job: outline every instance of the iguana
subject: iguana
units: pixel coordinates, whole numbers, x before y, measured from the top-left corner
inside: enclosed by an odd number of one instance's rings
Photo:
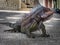
[[[18,21],[19,23],[19,25],[17,25],[17,21],[14,28],[13,27],[13,31],[15,31],[16,33],[16,31],[24,33],[26,33],[28,37],[33,37],[31,32],[33,32],[37,30],[40,30],[41,28],[43,38],[44,37],[49,35],[46,34],[46,30],[45,27],[43,23],[45,20],[49,19],[49,18],[53,13],[53,11],[48,8],[41,6],[38,0],[35,0],[35,6],[32,8],[30,13],[28,14],[24,14],[26,15],[22,16],[20,21]]]

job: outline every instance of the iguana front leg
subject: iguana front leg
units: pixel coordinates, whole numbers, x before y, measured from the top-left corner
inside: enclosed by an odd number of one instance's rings
[[[40,36],[43,37],[49,37],[48,33],[47,35],[46,32],[45,26],[42,21],[41,23],[40,21],[39,27],[37,28],[41,29],[42,33]]]
[[[35,38],[35,37],[27,28],[26,33],[26,35],[30,38]]]
[[[26,31],[26,35],[29,37],[31,37],[31,32],[27,29]]]

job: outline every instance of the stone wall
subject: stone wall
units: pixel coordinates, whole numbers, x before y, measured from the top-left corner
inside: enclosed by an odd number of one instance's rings
[[[20,4],[19,0],[0,0],[0,9],[4,9],[13,10],[18,10],[19,8],[19,4]]]

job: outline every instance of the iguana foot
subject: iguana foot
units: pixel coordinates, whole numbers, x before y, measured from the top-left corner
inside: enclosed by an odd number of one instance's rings
[[[35,36],[28,36],[28,38],[35,38]]]
[[[50,37],[50,35],[46,34],[41,34],[40,37]]]
[[[29,38],[35,38],[35,35],[31,34],[26,36]]]

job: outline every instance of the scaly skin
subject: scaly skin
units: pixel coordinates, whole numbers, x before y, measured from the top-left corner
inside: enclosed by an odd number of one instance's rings
[[[53,11],[48,8],[42,7],[36,9],[33,13],[32,12],[26,15],[23,20],[21,21],[21,25],[16,25],[16,27],[12,30],[15,31],[15,32],[18,31],[18,32],[26,33],[28,37],[34,37],[32,36],[31,32],[34,32],[34,31],[39,30],[41,29],[42,32],[42,35],[43,37],[49,36],[46,34],[46,30],[44,24],[42,23],[46,20],[53,14]],[[28,17],[27,16],[28,15]],[[39,6],[38,7],[39,7]],[[42,8],[42,9],[41,8]],[[40,10],[41,9],[41,10]],[[43,12],[43,13],[42,13]]]

